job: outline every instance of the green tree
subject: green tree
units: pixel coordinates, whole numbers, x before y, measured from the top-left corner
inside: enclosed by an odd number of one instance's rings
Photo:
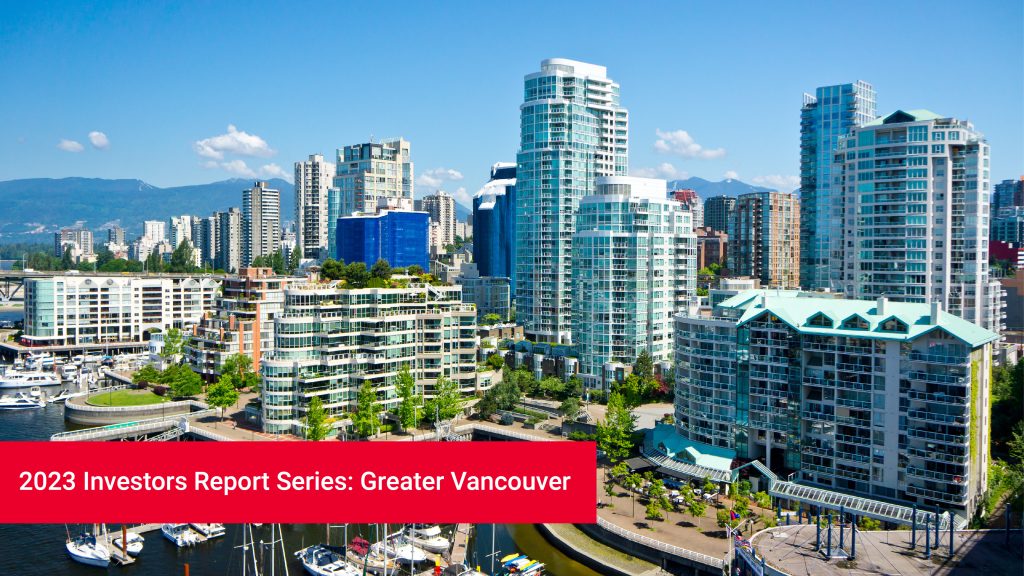
[[[486,364],[494,370],[501,370],[505,362],[503,357],[500,354],[494,353],[487,357]]]
[[[500,323],[502,319],[499,314],[493,313],[489,313],[484,316],[481,323],[484,325],[491,325],[495,324]]]
[[[562,393],[565,387],[564,383],[559,378],[552,376],[550,376],[543,379],[540,383],[540,390],[545,398],[557,397]]]
[[[750,515],[750,502],[747,496],[739,496],[734,500],[733,510],[741,517],[745,518]]]
[[[407,267],[407,274],[414,276],[420,276],[424,274],[424,270],[421,266],[413,264]]]
[[[611,469],[610,473],[612,477],[617,479],[626,477],[629,472],[628,467],[625,462],[617,462]]]
[[[437,378],[434,398],[428,400],[425,407],[426,417],[429,421],[454,419],[462,410],[463,400],[458,383],[442,375]]]
[[[563,394],[567,398],[572,397],[579,398],[583,396],[584,389],[582,381],[577,375],[573,375],[567,382]]]
[[[321,275],[324,279],[331,280],[340,280],[344,275],[344,263],[329,258],[323,262],[321,269]]]
[[[187,239],[183,239],[174,250],[167,270],[173,273],[185,273],[194,271],[196,267],[194,263],[194,250],[191,244]]]
[[[62,270],[68,270],[72,268],[74,264],[72,249],[70,245],[65,248],[63,252],[62,258],[60,264]]]
[[[626,459],[629,455],[633,448],[633,435],[635,428],[636,418],[627,407],[621,394],[612,392],[609,396],[605,420],[597,424],[597,435],[598,447],[605,452],[613,462]]]
[[[287,272],[287,265],[282,250],[278,248],[269,258],[269,263],[275,274],[282,275]]]
[[[190,366],[185,365],[179,368],[173,380],[170,385],[173,396],[179,398],[184,398],[196,396],[202,392],[203,382],[201,377],[193,371]]]
[[[563,401],[559,408],[560,413],[566,418],[574,418],[578,414],[581,407],[581,403],[579,399],[575,397],[569,397]]]
[[[206,400],[209,405],[221,409],[223,418],[223,410],[235,404],[238,400],[239,394],[228,377],[222,376],[219,380],[208,388],[206,396]]]
[[[302,252],[298,244],[292,251],[289,259],[288,266],[288,274],[294,274],[298,270],[302,257]]]
[[[771,509],[772,504],[771,497],[767,492],[763,491],[759,491],[753,495],[754,500],[759,507],[765,510]]]
[[[183,336],[181,330],[174,328],[170,328],[164,335],[163,342],[163,346],[160,353],[160,357],[167,359],[173,358],[181,353],[184,342]]]
[[[706,506],[705,502],[699,499],[693,499],[687,503],[686,510],[688,513],[696,519],[698,530],[700,527],[700,521],[706,512]]]
[[[155,383],[160,381],[160,371],[156,370],[153,366],[147,364],[134,373],[132,377],[132,382],[136,384],[143,383]]]
[[[144,270],[150,273],[160,273],[164,271],[164,262],[160,253],[155,250],[153,250],[147,257],[144,264]]]
[[[378,259],[373,265],[370,270],[371,277],[383,280],[388,280],[392,274],[392,269],[387,260],[383,259]]]
[[[632,374],[636,375],[641,381],[645,381],[654,377],[653,366],[653,361],[651,356],[646,350],[642,350],[634,363]]]
[[[652,500],[648,502],[646,509],[646,513],[645,517],[649,520],[656,520],[660,521],[664,519],[664,517],[660,503],[657,501]]]
[[[314,396],[309,401],[305,418],[305,436],[306,440],[315,441],[320,441],[325,439],[331,431],[331,427],[327,413],[319,396]]]
[[[624,380],[616,385],[616,390],[622,397],[624,404],[630,409],[636,408],[642,404],[644,393],[641,379],[634,373],[627,375]]]
[[[418,399],[415,394],[415,380],[409,370],[408,366],[403,366],[398,375],[396,381],[396,392],[401,401],[398,406],[397,411],[398,420],[403,428],[407,430],[414,429],[419,420],[418,408],[419,404]]]
[[[352,417],[354,427],[357,434],[362,437],[368,437],[376,434],[380,427],[380,414],[382,410],[381,406],[377,402],[377,397],[376,392],[372,384],[367,379],[362,385],[358,392],[356,410]]]
[[[713,493],[717,491],[717,487],[713,481],[711,480],[709,476],[705,476],[703,480],[702,490],[706,493]]]
[[[1018,420],[1011,433],[1011,438],[1007,443],[1011,460],[1015,462],[1016,466],[1021,467],[1024,462],[1024,420]]]
[[[879,520],[867,517],[868,516],[860,516],[858,520],[858,525],[860,530],[865,531],[876,531],[881,529],[881,523]]]
[[[256,389],[259,387],[260,379],[260,375],[253,370],[253,362],[250,357],[242,353],[237,353],[226,358],[222,364],[221,369],[221,374],[230,378],[233,386],[237,389],[241,389],[245,388]]]
[[[345,278],[353,288],[364,288],[371,277],[370,273],[367,269],[365,263],[361,262],[355,262],[345,266],[344,273]]]
[[[514,376],[512,371],[506,369],[503,374],[503,380],[485,392],[481,400],[476,406],[479,413],[482,418],[486,418],[499,410],[510,410],[522,399],[522,393]]]
[[[719,509],[716,514],[717,526],[725,528],[735,528],[739,523],[739,519],[734,519],[730,513],[730,511],[725,509]]]

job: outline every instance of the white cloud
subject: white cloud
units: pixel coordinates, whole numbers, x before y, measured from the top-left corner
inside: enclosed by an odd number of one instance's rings
[[[91,143],[95,148],[103,150],[109,148],[110,144],[108,137],[103,132],[97,131],[91,131],[88,136]]]
[[[689,176],[688,172],[677,169],[672,163],[664,162],[655,167],[643,167],[631,170],[630,174],[634,176],[649,178],[676,179],[684,179]]]
[[[739,179],[739,175],[737,171],[733,170],[729,170],[725,172],[724,177],[727,179]]]
[[[259,171],[260,176],[266,178],[271,178],[275,177],[289,180],[292,176],[275,163],[271,163],[262,166]]]
[[[237,159],[231,161],[219,163],[218,166],[231,173],[246,177],[253,178],[257,176],[255,171],[253,171],[243,160]]]
[[[61,139],[57,145],[57,149],[58,148],[65,151],[75,153],[84,151],[84,146],[80,143],[76,141],[72,140],[65,139]]]
[[[416,185],[432,189],[439,189],[446,181],[461,181],[464,177],[460,171],[442,167],[428,170],[418,175],[416,179]]]
[[[226,153],[244,156],[261,157],[271,157],[277,152],[270,148],[267,142],[257,135],[238,130],[234,125],[228,125],[227,133],[199,140],[194,143],[194,150],[200,156],[217,160],[223,160]]]
[[[473,206],[473,195],[469,193],[465,187],[460,187],[451,193],[456,202],[465,206]]]
[[[767,175],[765,176],[758,176],[751,179],[751,183],[760,186],[771,188],[776,190],[790,192],[800,187],[800,179],[798,176],[786,175]]]
[[[697,143],[686,130],[664,131],[657,129],[656,133],[658,137],[654,145],[655,150],[662,153],[671,154],[686,158],[713,159],[724,157],[727,151],[723,148],[708,149]]]

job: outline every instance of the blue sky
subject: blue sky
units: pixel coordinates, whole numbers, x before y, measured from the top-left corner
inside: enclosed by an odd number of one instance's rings
[[[293,162],[319,151],[331,157],[338,146],[399,135],[410,140],[419,180],[417,196],[438,186],[465,196],[480,188],[493,161],[515,160],[523,77],[548,57],[567,57],[605,65],[622,87],[622,100],[631,113],[630,162],[632,174],[694,175],[716,180],[731,172],[745,181],[789,188],[798,172],[799,109],[802,93],[817,86],[865,79],[877,89],[879,112],[919,107],[973,121],[991,142],[994,181],[1024,174],[1024,47],[1022,2],[640,2],[632,6],[619,2],[353,2],[234,4],[229,2],[97,3],[4,2],[0,8],[0,158],[0,179],[77,176],[142,179],[159,186],[206,182],[237,176],[291,174]],[[705,153],[672,154],[655,150],[659,132],[684,131]]]

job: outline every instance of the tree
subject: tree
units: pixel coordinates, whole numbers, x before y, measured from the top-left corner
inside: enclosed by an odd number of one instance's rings
[[[624,478],[629,472],[628,467],[625,462],[619,462],[613,466],[610,472],[613,478]]]
[[[286,273],[287,265],[282,250],[278,248],[269,258],[269,263],[275,274],[282,275]]]
[[[367,269],[365,263],[361,262],[357,262],[346,265],[344,271],[344,275],[350,285],[355,288],[359,288],[364,287],[371,277],[370,273]]]
[[[230,378],[233,386],[237,389],[241,389],[246,388],[255,389],[259,387],[260,377],[258,373],[254,372],[252,359],[248,356],[242,353],[238,353],[226,358],[222,364],[221,369],[221,374]]]
[[[481,417],[486,418],[499,410],[510,410],[522,399],[522,393],[512,371],[505,369],[502,381],[496,384],[490,389],[486,391],[476,407]]]
[[[437,378],[435,389],[435,396],[427,402],[425,407],[426,417],[432,421],[437,419],[444,420],[449,420],[453,419],[461,412],[463,401],[458,383],[442,375]]]
[[[771,501],[771,496],[767,492],[763,491],[759,491],[753,495],[755,501],[758,506],[764,510],[771,509],[772,504]]]
[[[153,366],[147,364],[134,373],[132,377],[132,382],[136,384],[143,383],[154,383],[159,382],[161,376],[160,371],[156,370]]]
[[[662,507],[658,501],[650,500],[646,507],[646,519],[659,521],[664,519],[664,516],[662,512]]]
[[[396,391],[401,401],[397,409],[397,417],[403,429],[414,429],[419,420],[418,408],[419,404],[418,399],[415,395],[415,380],[409,370],[408,366],[403,366],[398,374],[396,382]]]
[[[579,398],[583,396],[584,389],[582,381],[577,375],[573,375],[568,381],[563,391],[563,393],[566,398],[572,397]]]
[[[1010,439],[1007,443],[1011,460],[1015,461],[1016,464],[1019,468],[1024,462],[1024,420],[1019,420],[1013,428]]]
[[[720,527],[734,529],[739,523],[739,518],[733,518],[729,510],[723,509],[719,509],[716,514],[717,525]]]
[[[636,375],[642,382],[652,379],[654,375],[653,370],[653,361],[651,356],[646,350],[642,350],[634,363],[632,374]]]
[[[750,515],[750,503],[749,499],[745,496],[738,496],[734,502],[733,509],[740,517],[744,518]]]
[[[495,313],[489,313],[484,316],[481,323],[484,325],[491,325],[496,324],[501,322],[501,316]]]
[[[328,258],[321,267],[321,276],[328,280],[340,280],[344,274],[344,263]]]
[[[415,276],[420,276],[424,274],[424,270],[421,266],[413,264],[407,267],[406,271],[408,275]]]
[[[362,437],[368,437],[376,434],[380,427],[380,423],[379,416],[382,410],[381,406],[377,402],[377,397],[376,392],[372,384],[367,379],[362,385],[358,392],[356,410],[352,417],[354,427],[357,434]]]
[[[288,266],[288,274],[294,274],[298,270],[302,257],[302,250],[297,244],[296,247],[293,249],[289,259]]]
[[[618,383],[616,387],[618,392],[622,397],[624,404],[630,409],[635,408],[641,405],[643,400],[643,392],[641,380],[635,373],[631,373],[622,382]]]
[[[703,480],[702,490],[706,493],[713,493],[717,491],[717,487],[716,486],[709,476],[705,476]]]
[[[858,520],[858,525],[860,530],[865,531],[873,531],[881,529],[881,523],[879,520],[865,516],[860,516]]]
[[[545,398],[555,397],[559,396],[563,391],[565,387],[564,383],[559,378],[552,376],[550,376],[543,379],[540,383],[540,390]]]
[[[182,353],[183,339],[181,331],[176,328],[170,328],[164,335],[163,342],[163,346],[159,355],[165,359],[172,359]]]
[[[700,520],[706,512],[706,505],[704,501],[699,499],[692,499],[689,503],[688,501],[686,508],[687,512],[697,520],[698,530],[700,527]]]
[[[315,441],[320,441],[325,439],[331,431],[331,427],[328,416],[319,396],[315,396],[308,402],[305,420],[305,434],[306,440]]]
[[[621,394],[613,392],[609,396],[605,421],[597,423],[597,435],[598,447],[605,452],[613,462],[626,459],[629,455],[633,447],[633,434],[635,427],[636,418],[627,407]]]
[[[221,409],[221,413],[223,418],[223,410],[237,402],[239,397],[239,393],[234,387],[229,377],[221,376],[220,380],[208,387],[206,398],[207,403],[212,406]]]
[[[147,257],[144,264],[144,269],[151,273],[161,273],[164,269],[164,264],[163,259],[160,253],[154,250]]]
[[[371,277],[386,280],[390,278],[392,274],[392,270],[387,260],[383,259],[378,259],[373,265],[370,270]]]
[[[581,403],[579,399],[575,397],[569,397],[563,401],[559,408],[560,413],[566,418],[574,418],[579,412],[581,407]]]
[[[194,262],[194,250],[189,240],[183,239],[174,250],[167,270],[173,273],[183,273],[190,272],[196,269]]]
[[[61,269],[65,270],[72,269],[74,261],[73,258],[72,249],[70,245],[68,245],[63,252],[62,258],[60,263]]]
[[[486,360],[486,364],[494,370],[501,370],[504,365],[504,358],[499,354],[495,353],[488,356]]]
[[[185,365],[180,368],[174,378],[170,385],[173,396],[179,398],[184,398],[196,396],[202,392],[203,382],[201,377],[193,371],[190,366]]]

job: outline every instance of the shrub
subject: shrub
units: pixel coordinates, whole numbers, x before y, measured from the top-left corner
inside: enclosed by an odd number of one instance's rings
[[[154,385],[152,388],[153,393],[159,396],[166,396],[168,391],[169,387],[165,385]]]

